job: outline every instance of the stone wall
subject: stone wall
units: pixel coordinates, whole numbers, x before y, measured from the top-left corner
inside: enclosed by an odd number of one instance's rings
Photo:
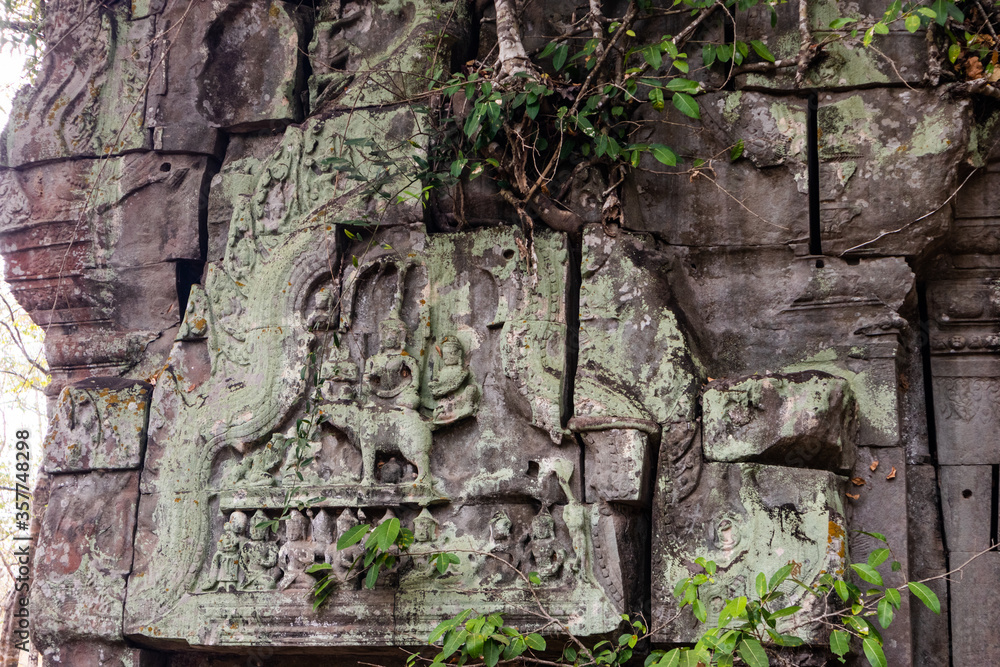
[[[402,663],[395,646],[419,646],[438,622],[467,608],[502,610],[515,625],[535,625],[530,592],[496,557],[540,574],[540,600],[580,637],[611,632],[624,611],[665,619],[674,613],[673,587],[699,555],[720,563],[711,601],[743,593],[757,574],[794,561],[805,582],[863,559],[880,544],[857,530],[884,532],[902,566],[899,582],[941,574],[997,541],[1000,225],[989,104],[948,98],[928,82],[923,34],[892,31],[875,51],[835,44],[797,87],[791,73],[746,74],[701,97],[702,121],[643,108],[638,118],[642,140],[667,144],[683,155],[719,156],[743,138],[744,157],[666,173],[648,157],[621,186],[622,224],[600,224],[602,181],[576,183],[570,195],[588,223],[578,235],[537,226],[529,239],[514,213],[484,184],[468,184],[464,229],[454,229],[447,204],[390,203],[378,195],[413,187],[392,165],[427,154],[430,119],[414,107],[431,57],[455,65],[493,50],[492,8],[443,0],[286,2],[281,0],[49,0],[45,31],[51,50],[33,87],[20,92],[0,149],[0,247],[15,296],[47,332],[52,424],[45,445],[32,615],[35,641],[47,665],[291,665],[307,654]],[[932,582],[945,607],[941,617],[905,600],[885,638],[891,665],[1000,664],[1000,644],[992,626],[1000,555],[990,552],[955,580]],[[354,525],[393,517],[414,531],[419,548],[459,552],[460,563],[439,579],[416,557],[380,575],[373,590],[363,589],[334,542]],[[799,39],[794,3],[781,6],[774,31],[765,12],[738,30],[743,40],[763,39],[778,57],[795,57]],[[573,11],[564,2],[525,2],[521,19],[527,49],[540,48]],[[820,236],[809,227],[807,126],[819,126]],[[339,581],[328,604],[313,610],[306,566],[328,562]],[[689,613],[653,636],[656,646],[691,641],[698,630]],[[826,633],[813,628],[797,664],[821,663]],[[836,2],[809,3],[812,27],[821,31],[840,10]],[[670,16],[639,24],[643,36],[671,32]],[[789,582],[786,598],[808,614],[814,602]],[[879,3],[862,1],[850,11],[880,15]],[[706,21],[704,37],[722,33],[722,21]]]

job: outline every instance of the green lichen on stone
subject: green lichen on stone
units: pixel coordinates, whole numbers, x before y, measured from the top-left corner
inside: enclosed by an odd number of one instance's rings
[[[693,388],[695,381],[688,346],[671,307],[665,302],[663,278],[634,251],[640,246],[638,239],[622,232],[617,239],[607,236],[598,228],[589,228],[585,236],[583,254],[583,277],[580,300],[579,369],[575,394],[576,416],[651,420],[660,424],[691,419],[694,413]]]
[[[702,471],[695,507],[684,504],[667,509],[679,526],[690,525],[691,530],[676,530],[659,535],[655,585],[665,592],[672,590],[675,583],[692,575],[688,567],[699,556],[718,564],[715,582],[703,585],[701,595],[706,601],[709,626],[716,621],[724,600],[743,595],[754,599],[754,582],[758,573],[772,573],[788,563],[794,564],[793,577],[805,583],[815,583],[823,572],[842,576],[847,562],[845,521],[841,497],[845,479],[828,472],[743,463],[708,463]],[[790,631],[810,643],[826,641],[827,634],[808,625],[791,628],[821,609],[822,602],[790,580],[778,587],[783,595],[780,606],[801,605],[802,611],[778,622],[778,632]],[[683,621],[665,629],[665,640],[681,642],[695,641],[700,633],[694,624]],[[669,598],[661,603],[669,614],[674,602]]]
[[[740,103],[743,94],[742,91],[736,91],[725,96],[723,103],[723,118],[731,124],[736,123],[739,118],[739,111]]]
[[[809,357],[800,362],[786,366],[781,372],[791,373],[809,370],[819,370],[848,380],[852,392],[857,402],[859,418],[881,433],[887,441],[896,442],[899,438],[898,403],[895,383],[878,382],[870,371],[854,372],[847,369],[834,349],[827,349]]]
[[[792,375],[756,376],[736,382],[710,384],[702,396],[705,457],[713,461],[763,461],[803,467],[845,469],[853,458],[855,409],[853,395],[847,382],[842,378],[821,373],[812,372]]]

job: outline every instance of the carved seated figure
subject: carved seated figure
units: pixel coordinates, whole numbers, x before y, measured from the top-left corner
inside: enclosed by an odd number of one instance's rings
[[[219,540],[218,546],[209,569],[210,579],[202,589],[206,591],[219,590],[227,591],[238,587],[240,552],[246,539],[245,534],[247,523],[247,517],[243,512],[234,511],[224,525],[222,535]]]
[[[441,342],[440,349],[442,361],[429,385],[433,398],[437,400],[433,415],[433,423],[438,425],[451,423],[473,415],[477,407],[479,396],[479,389],[471,379],[471,373],[464,365],[464,350],[460,341],[452,336],[448,336]]]
[[[362,385],[366,400],[363,406],[342,402],[326,403],[321,407],[320,417],[338,429],[353,434],[352,442],[361,451],[363,467],[362,484],[376,485],[376,454],[380,451],[398,452],[417,468],[417,484],[426,487],[433,487],[429,463],[432,440],[431,425],[417,410],[420,404],[420,371],[418,362],[405,351],[406,326],[399,318],[391,317],[380,324],[380,351],[367,359]]]
[[[416,360],[405,351],[406,325],[400,320],[391,318],[380,322],[380,351],[367,360],[363,380],[364,386],[369,395],[391,400],[397,406],[404,409],[416,410],[419,406],[420,369]]]
[[[259,509],[251,519],[250,532],[250,540],[245,542],[240,551],[240,564],[244,574],[244,580],[239,590],[254,591],[273,590],[276,585],[275,567],[278,563],[278,546],[267,539],[271,527],[262,525],[270,519]]]
[[[277,586],[279,590],[311,588],[315,580],[304,571],[315,562],[315,544],[306,538],[306,519],[302,513],[297,510],[292,510],[285,522],[286,540],[278,554],[278,565],[282,571],[283,575]]]
[[[558,577],[566,557],[566,549],[559,548],[555,536],[555,528],[554,519],[546,507],[532,520],[531,547],[531,554],[535,562],[535,566],[539,575],[543,579],[552,579]]]

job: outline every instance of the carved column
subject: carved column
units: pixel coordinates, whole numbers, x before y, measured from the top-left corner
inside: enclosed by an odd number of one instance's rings
[[[945,538],[950,568],[956,568],[997,541],[997,487],[1000,458],[1000,340],[1000,205],[997,195],[1000,179],[996,164],[970,182],[956,204],[956,217],[946,254],[938,259],[927,289],[934,413]],[[950,604],[954,664],[992,664],[1000,661],[1000,639],[983,610],[994,604],[996,584],[1000,577],[1000,553],[992,552],[979,557],[950,581]]]

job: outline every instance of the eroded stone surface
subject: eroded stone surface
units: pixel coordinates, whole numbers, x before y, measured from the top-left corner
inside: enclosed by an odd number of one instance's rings
[[[138,0],[126,3],[50,2],[46,36],[60,35],[34,89],[20,95],[0,153],[0,245],[15,296],[47,330],[48,359],[65,400],[56,407],[42,484],[55,489],[42,523],[34,617],[47,664],[151,664],[176,649],[171,665],[228,665],[254,658],[285,666],[305,649],[349,661],[392,661],[396,645],[421,645],[436,623],[464,609],[503,610],[508,623],[537,628],[530,591],[504,562],[539,575],[538,596],[578,637],[614,630],[622,612],[671,613],[673,584],[692,573],[696,556],[716,559],[723,573],[705,598],[712,618],[722,597],[750,591],[755,576],[794,561],[805,582],[863,560],[883,543],[857,530],[884,532],[902,566],[898,581],[938,575],[990,539],[996,418],[1000,173],[991,120],[925,82],[924,36],[893,27],[877,54],[847,39],[830,41],[802,81],[818,98],[822,256],[809,256],[807,109],[793,67],[734,76],[719,64],[704,74],[700,122],[645,105],[630,141],[667,143],[684,160],[673,170],[646,156],[626,178],[585,165],[567,181],[567,205],[586,225],[577,235],[526,225],[487,177],[432,191],[425,210],[417,166],[430,155],[434,119],[422,110],[429,76],[462,70],[474,54],[490,65],[495,35],[488,3]],[[423,556],[407,557],[364,590],[335,543],[351,526],[394,518],[415,534],[414,551],[453,550],[462,557],[444,578],[431,574]],[[891,663],[949,664],[948,623],[903,602],[885,639]],[[994,645],[981,620],[992,564],[983,560],[947,606],[957,645]],[[795,58],[801,45],[795,2],[777,6],[777,30],[763,4],[735,28],[736,39],[764,39],[778,58]],[[568,6],[539,1],[521,6],[525,45],[535,53],[582,16]],[[876,19],[883,9],[875,0],[840,3],[806,3],[813,38],[823,40],[836,17]],[[731,36],[719,11],[701,25],[686,49],[700,78],[701,42]],[[328,605],[311,608],[309,565],[327,564],[335,581]],[[645,16],[634,25],[639,40],[678,33],[679,14]],[[658,642],[692,641],[698,628],[688,616],[658,631]],[[936,431],[936,449],[925,440],[924,373]],[[821,664],[823,652],[811,647],[791,658],[797,665]],[[962,162],[982,168],[955,195]],[[804,625],[803,638],[818,646],[828,635]],[[741,159],[724,159],[741,139]]]
[[[724,600],[743,595],[752,596],[758,572],[772,572],[789,563],[795,563],[793,571],[802,582],[815,582],[823,571],[842,575],[847,565],[847,539],[843,500],[845,479],[829,472],[754,464],[705,463],[696,486],[680,494],[660,483],[654,499],[653,620],[665,619],[673,615],[677,602],[673,596],[674,582],[692,575],[695,558],[715,561],[719,567],[715,584],[706,584],[705,597],[710,623],[717,619]],[[658,642],[694,642],[700,634],[690,609],[686,609],[679,620],[656,634]],[[783,620],[788,626],[808,616],[815,599],[790,580],[778,587],[785,595],[782,606],[800,605],[804,610]],[[794,632],[811,644],[827,641],[826,629],[805,625]],[[796,525],[794,533],[787,530],[787,525]]]
[[[806,372],[795,375],[777,375],[711,384],[703,396],[704,454],[709,461],[752,461],[788,466],[848,471],[853,464],[855,439],[855,405],[850,386],[846,380],[820,372]]]
[[[138,497],[138,473],[133,471],[94,472],[84,475],[57,475],[52,478],[50,496],[41,521],[41,528],[35,554],[35,580],[30,597],[34,644],[43,649],[59,646],[74,640],[116,642],[122,639],[121,619],[124,607],[126,578],[132,569],[133,538]]]
[[[140,469],[146,438],[146,425],[152,387],[145,382],[123,380],[115,378],[96,378],[76,383],[63,389],[50,426],[44,449],[43,469],[50,473],[74,472],[101,469]]]

